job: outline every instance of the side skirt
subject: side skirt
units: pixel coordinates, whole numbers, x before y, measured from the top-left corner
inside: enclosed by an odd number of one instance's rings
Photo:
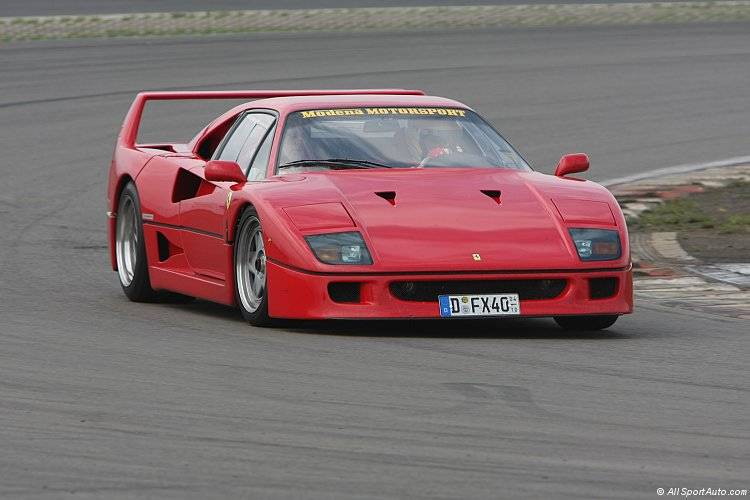
[[[149,274],[152,289],[171,291],[227,305],[235,305],[235,298],[233,270],[233,248],[231,244],[223,243],[220,257],[223,261],[228,279],[224,280],[196,273],[192,269],[180,247],[182,243],[180,231],[176,228],[164,227],[159,227],[149,224],[144,224],[144,237],[146,242]],[[162,245],[159,249],[159,238],[157,233],[162,233]]]

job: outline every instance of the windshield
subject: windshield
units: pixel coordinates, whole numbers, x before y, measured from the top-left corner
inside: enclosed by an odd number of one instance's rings
[[[419,167],[430,168],[505,168],[529,171],[530,167],[492,127],[472,111],[458,108],[362,108],[309,110],[291,113],[287,118],[277,164],[286,172],[338,168],[372,167],[409,168]]]

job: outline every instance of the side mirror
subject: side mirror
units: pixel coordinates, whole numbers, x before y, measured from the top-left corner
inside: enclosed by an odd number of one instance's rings
[[[583,153],[575,153],[562,156],[555,170],[555,176],[562,177],[570,174],[587,171],[589,168],[589,160],[587,155]]]
[[[205,170],[205,179],[209,181],[220,182],[226,182],[243,183],[247,181],[247,179],[241,168],[236,162],[220,160],[211,160],[206,163]]]

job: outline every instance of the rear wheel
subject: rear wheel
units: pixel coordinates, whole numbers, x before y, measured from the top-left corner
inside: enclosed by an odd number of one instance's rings
[[[562,328],[569,331],[590,331],[606,329],[614,324],[618,318],[618,315],[592,315],[590,316],[558,316],[554,317],[555,322]]]
[[[138,302],[149,301],[155,297],[155,293],[150,284],[141,216],[141,211],[137,191],[133,183],[129,182],[124,188],[120,196],[117,213],[115,246],[118,275],[124,293],[130,300]]]
[[[256,211],[252,208],[248,208],[243,213],[238,224],[237,233],[235,239],[234,256],[235,293],[237,303],[244,318],[251,324],[257,326],[264,326],[269,325],[271,321],[268,315],[268,280],[266,270],[266,257],[262,227]]]

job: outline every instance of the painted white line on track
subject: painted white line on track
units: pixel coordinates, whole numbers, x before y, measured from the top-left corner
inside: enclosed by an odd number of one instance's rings
[[[603,186],[608,187],[653,178],[669,175],[680,174],[703,170],[718,167],[725,167],[750,163],[750,156],[741,156],[708,162],[689,164],[685,164],[661,168],[647,172],[606,180],[599,182]]]

